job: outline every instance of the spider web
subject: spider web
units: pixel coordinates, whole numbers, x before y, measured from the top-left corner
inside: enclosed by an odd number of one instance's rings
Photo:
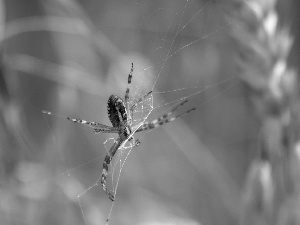
[[[199,20],[198,16],[205,14],[204,18],[209,21],[216,21],[211,16],[210,10],[216,6],[214,1],[207,1],[190,15],[188,12],[193,7],[193,2],[187,0],[183,2],[179,10],[171,8],[156,8],[144,17],[144,15],[138,27],[143,27],[144,23],[154,22],[155,37],[149,42],[152,43],[150,61],[155,63],[149,65],[147,58],[143,61],[137,57],[132,57],[132,62],[134,62],[133,85],[131,85],[131,100],[133,102],[142,97],[150,89],[153,93],[138,105],[134,114],[133,125],[140,125],[151,117],[155,118],[160,115],[179,102],[185,99],[193,98],[206,91],[211,90],[216,87],[225,86],[222,90],[214,94],[205,104],[221,95],[228,90],[235,84],[232,82],[235,78],[231,76],[220,82],[210,84],[200,85],[200,78],[195,85],[184,87],[179,83],[179,88],[163,91],[159,90],[166,73],[167,68],[172,64],[172,60],[185,51],[185,50],[197,45],[214,37],[228,28],[228,24],[221,24],[211,30],[205,30],[198,37],[182,41],[181,34],[192,25]],[[118,196],[117,191],[122,170],[129,155],[133,149],[133,141],[129,143],[125,142],[120,148],[115,158],[112,163],[110,175],[112,191]],[[164,32],[160,32],[161,27],[158,19],[151,19],[157,17],[167,12],[171,15],[166,26],[167,28]],[[142,11],[148,1],[135,1],[132,7],[136,7]],[[112,202],[108,216],[107,223],[109,222],[115,202]],[[112,145],[115,139],[108,139],[105,143],[106,147]],[[143,140],[146,135],[154,130],[145,132],[138,138]],[[94,185],[83,191],[84,194],[96,185]],[[82,206],[81,207],[84,216],[84,210]],[[130,61],[126,64],[130,66]],[[105,148],[109,151],[109,147]],[[152,113],[154,109],[155,113]]]
[[[198,5],[196,1],[183,1],[171,7],[170,1],[160,1],[159,6],[151,6],[151,1],[141,0],[134,0],[130,2],[128,7],[133,7],[140,12],[140,23],[133,27],[140,32],[147,32],[144,27],[148,26],[153,35],[148,39],[149,46],[142,46],[149,49],[149,59],[138,54],[132,56],[128,55],[122,64],[130,70],[131,61],[134,63],[133,81],[130,90],[130,96],[131,104],[150,91],[153,91],[150,95],[137,105],[136,109],[133,116],[133,125],[142,125],[146,120],[150,121],[160,115],[179,102],[185,99],[190,99],[195,103],[194,99],[202,94],[212,90],[216,87],[225,87],[220,91],[213,93],[206,102],[201,104],[202,107],[209,102],[213,101],[225,92],[232,88],[235,78],[231,76],[217,82],[212,78],[209,83],[202,83],[204,79],[202,75],[195,74],[193,71],[181,71],[186,76],[180,75],[180,71],[172,77],[169,73],[170,67],[175,66],[180,57],[185,57],[186,51],[190,51],[196,48],[195,52],[204,47],[199,47],[206,41],[214,42],[213,38],[217,37],[225,31],[229,25],[221,22],[215,17],[216,9],[221,10],[223,5],[212,0],[205,1]],[[112,203],[107,202],[101,204],[104,209],[107,205],[111,206],[108,214],[104,213],[105,218],[107,214],[107,224],[112,217],[115,201],[118,205],[118,188],[120,183],[121,173],[130,154],[133,149],[135,130],[133,133],[119,149],[110,166],[108,177],[108,186],[116,195],[116,200]],[[81,191],[77,194],[79,205],[86,225],[96,224],[89,213],[90,207],[85,202],[89,197],[89,193],[96,188],[102,189],[100,183],[102,167],[101,166],[104,155],[102,152],[99,157],[87,161],[67,171],[68,176],[83,167],[96,161],[99,165],[99,177],[94,183]],[[203,28],[199,33],[189,36],[189,30],[198,24],[196,23],[201,23]],[[108,137],[103,143],[107,152],[116,140],[114,137]],[[119,82],[126,84],[127,74],[120,74]],[[143,133],[138,139],[143,141],[152,130]],[[126,88],[122,87],[120,91],[120,97],[125,93]],[[165,24],[161,24],[160,19],[165,16],[169,18],[164,20]],[[213,77],[214,71],[207,70],[203,73],[208,73]],[[184,62],[189,64],[189,58]],[[98,223],[102,224],[106,221],[104,220]],[[191,104],[185,107],[190,108]],[[207,26],[202,24],[207,22]],[[128,140],[133,137],[132,141]],[[210,23],[214,23],[213,27]]]

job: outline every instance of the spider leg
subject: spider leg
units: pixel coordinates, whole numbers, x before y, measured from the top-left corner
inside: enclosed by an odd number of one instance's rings
[[[130,113],[129,98],[130,86],[132,78],[133,72],[133,62],[131,68],[129,75],[128,76],[128,84],[125,94],[125,103],[127,111],[129,116],[129,120],[131,120],[131,115],[129,115]]]
[[[49,115],[57,116],[66,119],[75,123],[82,124],[90,127],[93,128],[95,133],[117,133],[119,132],[119,128],[117,127],[113,127],[104,125],[96,122],[88,121],[80,119],[76,119],[59,115],[56,114],[48,111],[43,110],[42,113]]]
[[[173,113],[175,111],[189,100],[186,100],[176,105],[172,108],[170,112],[164,114],[158,118],[150,122],[146,122],[136,130],[136,132],[140,132],[141,131],[154,129],[163,125],[167,123],[171,122],[180,117],[191,112],[192,111],[196,109],[197,108],[194,108],[190,109],[185,112],[175,116],[170,117]]]
[[[105,157],[103,164],[103,168],[101,176],[101,184],[104,191],[108,196],[111,201],[114,201],[114,194],[110,191],[107,188],[106,184],[106,180],[108,172],[108,167],[110,164],[113,157],[117,151],[118,149],[121,145],[126,139],[125,140],[120,137],[115,141],[115,142],[111,148],[108,153]]]
[[[104,191],[108,196],[111,201],[114,201],[115,198],[114,193],[113,193],[107,189],[106,182],[108,171],[108,167],[110,164],[115,154],[126,139],[122,134],[115,142],[111,148],[108,153],[105,157],[103,164],[103,168],[101,176],[101,184]],[[136,140],[134,144],[130,147],[137,147],[141,142],[138,140]],[[132,140],[132,138],[128,139],[131,140]]]
[[[76,123],[85,125],[90,127],[93,128],[95,133],[117,133],[119,132],[119,128],[117,127],[112,127],[101,124],[96,122],[88,121],[80,119],[76,119],[67,117],[68,120],[73,122]]]

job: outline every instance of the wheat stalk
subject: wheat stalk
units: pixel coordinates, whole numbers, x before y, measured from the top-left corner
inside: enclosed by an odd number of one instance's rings
[[[261,124],[260,154],[250,167],[243,196],[243,212],[241,224],[276,224],[280,225],[289,224],[300,224],[300,191],[300,158],[299,125],[299,113],[296,72],[287,65],[287,59],[293,42],[287,28],[278,27],[278,15],[275,8],[276,0],[263,1],[259,0],[242,0],[233,2],[233,9],[230,14],[230,21],[232,25],[232,36],[238,43],[238,55],[236,59],[239,70],[239,79],[249,88],[249,96],[253,103],[253,107]]]

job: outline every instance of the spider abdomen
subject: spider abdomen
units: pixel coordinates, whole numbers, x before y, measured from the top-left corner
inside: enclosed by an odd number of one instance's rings
[[[108,100],[108,106],[107,104],[108,114],[109,118],[114,128],[115,127],[119,127],[126,124],[127,122],[127,117],[128,117],[126,108],[124,102],[119,96],[115,95],[111,95]]]

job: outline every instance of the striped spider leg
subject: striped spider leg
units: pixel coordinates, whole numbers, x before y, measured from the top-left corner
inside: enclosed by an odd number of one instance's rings
[[[96,134],[103,133],[117,133],[118,137],[110,149],[105,157],[103,164],[103,168],[101,176],[101,184],[104,191],[108,196],[110,200],[114,201],[115,197],[113,193],[107,189],[106,180],[108,172],[108,168],[115,154],[118,150],[127,140],[131,142],[133,133],[156,128],[174,120],[196,109],[194,108],[190,109],[184,113],[178,115],[172,116],[175,111],[181,106],[187,102],[187,99],[174,106],[169,112],[154,120],[150,122],[145,122],[141,125],[132,126],[133,117],[133,113],[135,112],[137,105],[145,100],[152,92],[152,91],[137,99],[130,103],[129,96],[131,80],[133,75],[133,62],[131,68],[128,78],[128,86],[126,90],[124,100],[116,95],[111,95],[108,100],[107,106],[108,114],[109,119],[112,125],[112,127],[100,123],[67,117],[60,116],[51,112],[42,110],[44,111],[41,112],[50,115],[54,115],[65,118],[75,123],[82,124],[88,126],[92,128]],[[136,140],[132,147],[137,147],[140,143],[140,141]]]
[[[128,79],[127,83],[128,85],[126,90],[124,99],[125,99],[126,110],[128,113],[128,121],[131,125],[132,121],[132,114],[128,112],[130,112],[130,106],[129,97],[130,87],[129,87],[131,83],[133,72],[133,62],[131,65],[131,69],[129,75],[128,74]]]
[[[139,128],[135,127],[137,132],[154,129],[164,125],[165,124],[171,122],[180,117],[191,112],[192,111],[196,109],[195,107],[188,110],[181,114],[172,116],[175,111],[180,107],[184,105],[188,100],[189,99],[187,99],[183,101],[174,106],[170,111],[155,119],[150,122],[147,121],[142,124]],[[134,128],[133,130],[135,130]]]
[[[93,128],[95,133],[118,133],[119,129],[117,127],[113,127],[105,125],[104,125],[100,123],[89,121],[84,120],[80,119],[76,119],[59,115],[51,112],[50,111],[42,110],[42,113],[49,115],[51,115],[61,117],[66,119],[75,123],[82,124],[87,126]]]

